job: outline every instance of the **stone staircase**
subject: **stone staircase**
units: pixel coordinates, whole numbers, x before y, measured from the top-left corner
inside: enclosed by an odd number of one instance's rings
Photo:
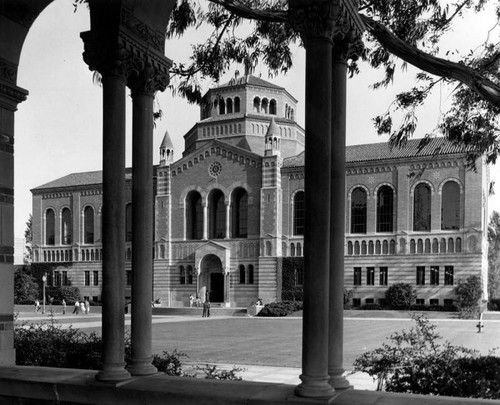
[[[186,316],[201,317],[203,309],[202,307],[155,307],[151,310],[153,315],[180,316]],[[211,304],[210,312],[211,316],[247,316],[247,309],[240,307],[232,307],[228,308],[215,304]]]

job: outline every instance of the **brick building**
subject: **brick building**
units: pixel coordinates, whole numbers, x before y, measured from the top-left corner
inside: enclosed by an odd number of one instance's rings
[[[303,277],[300,258],[303,254],[304,212],[304,130],[294,121],[297,102],[285,89],[253,76],[243,76],[207,91],[200,108],[200,119],[185,136],[185,149],[180,159],[176,159],[170,135],[166,133],[160,149],[160,163],[155,168],[154,298],[172,306],[187,305],[190,296],[210,291],[211,300],[226,306],[245,306],[259,298],[267,302],[281,299],[284,294],[284,263],[294,263],[292,284],[300,289]],[[381,301],[389,284],[406,281],[416,286],[419,303],[442,305],[453,301],[453,285],[461,278],[474,274],[480,276],[487,292],[487,166],[478,160],[476,172],[466,170],[464,150],[436,137],[424,146],[417,140],[410,140],[404,149],[390,149],[386,143],[347,147],[346,174],[345,287],[354,290],[354,305]],[[73,173],[33,189],[33,240],[34,262],[54,262],[54,271],[48,283],[78,285],[83,295],[100,300],[102,172]],[[131,274],[131,205],[127,202],[126,207],[126,296],[130,296]],[[131,201],[131,174],[126,172],[127,201]]]

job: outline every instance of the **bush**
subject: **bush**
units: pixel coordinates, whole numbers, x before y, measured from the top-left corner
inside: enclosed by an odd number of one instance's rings
[[[459,397],[500,399],[500,358],[491,356],[479,356],[476,351],[460,346],[453,346],[448,342],[440,343],[441,337],[435,330],[436,326],[425,317],[413,315],[413,319],[417,324],[408,331],[403,331],[395,333],[388,338],[391,343],[384,343],[381,347],[357,357],[354,363],[354,371],[361,371],[379,379],[379,389],[395,392],[431,395],[442,395]]]
[[[403,283],[397,283],[389,287],[386,292],[386,303],[390,308],[395,309],[408,309],[415,304],[416,300],[416,292],[413,288],[411,284]]]
[[[46,287],[46,296],[53,298],[52,304],[57,305],[61,305],[63,298],[68,305],[76,301],[80,301],[82,298],[80,291],[78,287],[64,286],[59,287]]]
[[[242,377],[238,376],[236,373],[244,371],[245,369],[234,366],[230,370],[220,369],[215,365],[210,366],[208,364],[204,367],[197,366],[196,369],[202,371],[205,375],[205,379],[229,380],[236,381],[241,381]]]
[[[299,311],[303,309],[303,303],[300,301],[282,301],[284,302],[270,303],[265,305],[257,315],[263,317],[281,317],[285,316],[290,315],[294,312]]]
[[[353,304],[352,300],[353,296],[353,292],[354,293],[352,289],[351,290],[344,288],[344,293],[343,308],[346,309],[352,309]]]
[[[359,309],[366,310],[381,310],[382,308],[380,304],[374,303],[369,303],[364,305]]]
[[[500,311],[500,298],[495,298],[489,300],[487,308],[492,311]]]
[[[178,352],[175,348],[172,354],[164,350],[163,355],[154,354],[152,364],[157,368],[159,372],[163,372],[168,375],[173,376],[191,376],[191,375],[184,373],[182,369],[181,357],[188,357],[186,353]]]
[[[457,296],[458,304],[459,308],[468,312],[472,311],[475,312],[479,312],[479,305],[483,291],[482,290],[481,281],[478,276],[472,275],[467,278],[467,279],[459,281],[457,285],[454,290],[454,292]]]
[[[40,296],[39,290],[39,286],[35,278],[31,274],[29,267],[25,266],[21,266],[16,269],[14,276],[14,304],[33,304],[36,299]]]

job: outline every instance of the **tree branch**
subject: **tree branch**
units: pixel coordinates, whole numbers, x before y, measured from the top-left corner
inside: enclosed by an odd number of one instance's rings
[[[476,70],[465,65],[430,55],[410,45],[399,39],[389,31],[386,27],[367,16],[360,14],[367,30],[387,51],[418,68],[431,74],[458,81],[467,86],[479,95],[485,100],[495,106],[500,108],[500,86],[490,80],[486,77],[482,75]]]

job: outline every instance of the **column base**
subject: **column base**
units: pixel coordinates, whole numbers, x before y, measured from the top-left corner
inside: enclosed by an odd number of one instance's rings
[[[345,377],[343,374],[344,374],[345,370],[343,369],[337,369],[329,371],[330,378],[329,379],[329,384],[336,390],[340,390],[353,389],[353,387]]]
[[[146,359],[131,359],[130,364],[127,368],[131,375],[136,376],[145,376],[159,373],[155,366],[152,365],[152,358],[150,357]]]
[[[328,377],[324,378],[315,378],[309,377],[305,375],[300,375],[300,379],[303,381],[295,389],[295,395],[302,397],[311,398],[328,398],[334,395],[336,391],[332,387],[328,382]]]
[[[116,383],[130,379],[131,377],[130,373],[125,369],[125,363],[120,363],[116,364],[111,364],[103,365],[103,369],[97,373],[95,377],[97,381],[109,383]]]

